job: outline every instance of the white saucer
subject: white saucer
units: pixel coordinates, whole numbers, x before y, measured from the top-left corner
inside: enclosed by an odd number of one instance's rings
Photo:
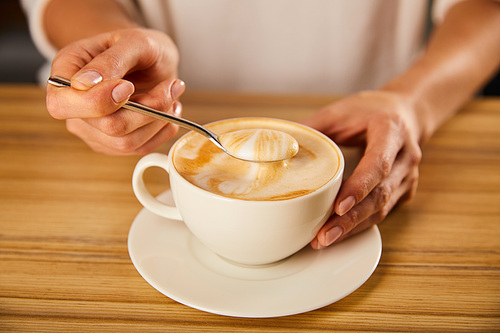
[[[196,309],[227,316],[260,318],[290,315],[317,309],[335,302],[350,294],[362,285],[371,275],[378,264],[382,249],[382,243],[378,228],[374,227],[334,246],[318,251],[313,250],[308,246],[294,255],[277,263],[261,267],[242,266],[229,262],[210,251],[193,236],[182,222],[161,218],[143,208],[135,219],[129,232],[128,243],[129,254],[134,265],[143,278],[156,289],[172,299]],[[161,201],[173,204],[170,190],[158,196]]]

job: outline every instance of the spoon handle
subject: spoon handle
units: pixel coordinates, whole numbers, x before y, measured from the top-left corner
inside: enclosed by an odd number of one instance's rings
[[[226,150],[220,143],[216,134],[202,126],[198,124],[182,118],[174,116],[162,111],[151,108],[136,102],[131,101],[127,101],[123,108],[125,108],[142,114],[150,116],[155,118],[173,123],[185,128],[192,130],[201,134],[208,138],[221,149]],[[59,87],[71,87],[71,83],[70,80],[54,75],[49,77],[50,78],[46,81],[50,84]]]

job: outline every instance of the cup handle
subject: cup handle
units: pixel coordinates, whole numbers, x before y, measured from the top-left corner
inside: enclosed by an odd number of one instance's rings
[[[151,167],[159,167],[163,169],[169,174],[168,165],[168,156],[160,153],[151,153],[141,158],[134,169],[132,180],[133,190],[137,198],[142,205],[152,212],[162,217],[177,220],[183,220],[178,210],[176,207],[167,205],[159,201],[149,193],[144,183],[143,176],[145,170]]]

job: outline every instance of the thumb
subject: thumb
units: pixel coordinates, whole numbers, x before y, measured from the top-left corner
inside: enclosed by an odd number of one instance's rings
[[[144,48],[140,44],[143,43],[136,38],[126,38],[115,32],[111,32],[102,34],[75,42],[62,49],[55,58],[52,65],[52,74],[68,78],[71,78],[72,87],[81,90],[88,90],[103,80],[114,79],[121,79],[141,62],[141,57],[144,57]]]
[[[337,115],[333,111],[330,105],[317,111],[308,117],[302,120],[301,123],[312,128],[324,133],[328,135],[331,134],[332,130],[337,122]]]
[[[119,40],[118,42],[96,56],[89,62],[73,75],[72,80],[71,78],[72,87],[79,90],[88,90],[103,80],[123,78],[129,71],[136,67],[140,60],[141,55],[140,48],[133,47],[130,43],[127,45]]]

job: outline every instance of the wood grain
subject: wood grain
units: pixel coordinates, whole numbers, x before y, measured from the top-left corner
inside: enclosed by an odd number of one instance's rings
[[[128,256],[127,235],[133,219],[141,208],[131,189],[131,173],[139,157],[109,157],[92,152],[86,145],[66,131],[64,123],[51,118],[45,110],[44,93],[38,86],[2,85],[0,92],[0,331],[45,332],[179,332],[243,332],[411,331],[430,332],[500,332],[500,99],[478,99],[468,104],[459,114],[444,125],[425,147],[418,193],[413,201],[394,210],[380,227],[383,239],[383,252],[380,264],[371,278],[354,293],[338,302],[318,310],[289,317],[262,319],[245,319],[220,316],[199,311],[175,302],[156,291],[137,273]],[[328,96],[253,96],[206,92],[187,93],[183,100],[185,117],[204,123],[218,119],[248,115],[276,117],[298,121],[334,99]],[[147,182],[152,192],[159,193],[169,185],[164,173],[154,170],[147,173]]]

